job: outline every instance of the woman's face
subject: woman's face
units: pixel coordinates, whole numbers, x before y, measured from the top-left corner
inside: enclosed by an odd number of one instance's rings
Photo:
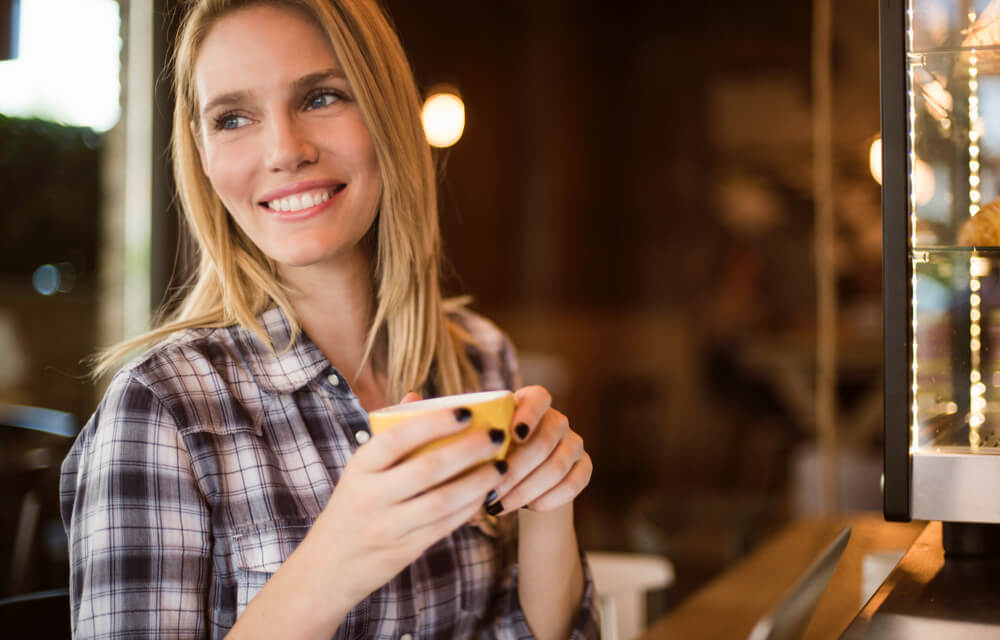
[[[238,11],[219,20],[208,33],[195,62],[194,79],[200,112],[192,129],[198,143],[203,169],[227,210],[253,242],[283,269],[325,264],[335,265],[359,250],[359,243],[376,216],[382,183],[374,148],[359,108],[331,46],[318,27],[293,10],[263,6]]]

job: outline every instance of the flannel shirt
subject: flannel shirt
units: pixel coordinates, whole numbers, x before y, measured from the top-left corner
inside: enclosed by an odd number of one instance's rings
[[[350,456],[369,433],[367,414],[341,375],[304,333],[286,352],[291,328],[279,309],[270,309],[259,318],[280,353],[274,353],[242,326],[182,331],[118,373],[62,465],[61,509],[70,544],[72,625],[74,637],[221,638],[304,536],[328,501]],[[359,603],[342,622],[334,637],[396,639],[408,634],[414,639],[487,637],[532,638],[517,597],[516,514],[479,526],[467,523],[434,545],[393,579]],[[518,373],[511,343],[492,323],[464,309],[449,313],[474,338],[468,352],[486,390],[516,387]],[[575,639],[597,637],[599,626],[591,573],[584,559],[585,591],[571,637]]]

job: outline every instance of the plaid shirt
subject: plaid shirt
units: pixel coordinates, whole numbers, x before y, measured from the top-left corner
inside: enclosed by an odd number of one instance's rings
[[[75,637],[220,638],[302,539],[327,503],[350,456],[369,428],[366,412],[345,381],[315,345],[303,334],[289,350],[276,355],[242,327],[184,331],[118,373],[64,462],[61,483],[62,512],[70,543],[72,624]],[[433,546],[389,582],[358,604],[343,621],[335,638],[401,638],[532,638],[517,598],[516,514],[463,526]],[[518,380],[510,341],[488,321],[465,310],[452,317],[468,330],[477,345],[468,351],[480,374],[483,389],[513,388]],[[594,591],[587,563],[584,600],[574,624],[573,638],[598,637]],[[260,317],[277,348],[288,343],[289,325],[281,312],[274,308]]]

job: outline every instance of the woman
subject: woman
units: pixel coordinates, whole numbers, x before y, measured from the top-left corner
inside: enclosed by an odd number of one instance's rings
[[[516,390],[515,444],[505,463],[485,464],[455,480],[455,472],[489,456],[498,444],[478,433],[405,461],[407,452],[465,427],[467,410],[416,418],[370,439],[366,412],[397,402],[480,389],[516,388],[517,373],[511,345],[489,321],[442,301],[438,283],[439,239],[432,162],[420,126],[418,93],[398,39],[372,0],[203,0],[189,10],[176,48],[173,159],[181,203],[202,255],[197,275],[173,320],[105,355],[101,372],[141,346],[149,350],[120,371],[62,467],[63,518],[70,536],[72,617],[76,636],[329,638],[592,637],[597,633],[594,593],[573,532],[572,501],[589,481],[592,467],[581,441],[539,386]]]

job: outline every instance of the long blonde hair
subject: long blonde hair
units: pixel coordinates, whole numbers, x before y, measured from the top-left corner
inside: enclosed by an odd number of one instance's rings
[[[231,219],[203,171],[190,123],[198,123],[199,106],[193,79],[194,65],[201,46],[215,22],[234,11],[257,5],[288,7],[300,12],[326,32],[355,96],[375,149],[383,185],[378,216],[368,236],[375,242],[373,280],[377,302],[366,341],[364,362],[369,359],[382,331],[388,343],[386,369],[388,401],[398,401],[407,390],[427,390],[429,382],[439,395],[476,389],[480,381],[463,348],[469,336],[446,316],[439,283],[441,245],[433,160],[421,126],[419,93],[402,46],[383,11],[374,0],[196,0],[186,14],[173,55],[173,84],[176,98],[172,136],[172,160],[180,204],[198,249],[198,267],[177,310],[154,330],[110,348],[100,355],[95,368],[96,375],[105,374],[138,349],[150,347],[182,329],[242,325],[275,350],[256,316],[274,305],[280,308],[291,323],[293,342],[302,331],[274,264]]]

